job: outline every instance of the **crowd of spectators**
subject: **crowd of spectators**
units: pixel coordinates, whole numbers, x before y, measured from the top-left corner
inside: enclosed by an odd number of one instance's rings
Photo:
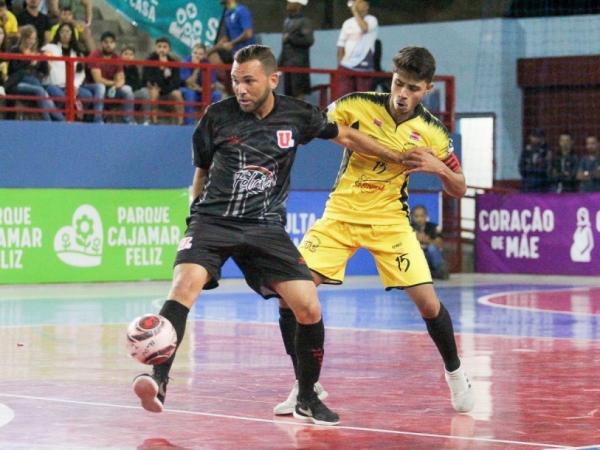
[[[77,65],[73,89],[76,94],[77,119],[91,122],[116,121],[147,124],[158,123],[160,109],[170,110],[160,116],[170,116],[176,124],[192,124],[198,119],[203,86],[202,71],[198,68],[177,68],[170,66],[142,66],[109,61],[113,59],[137,60],[135,47],[128,45],[120,46],[114,33],[105,30],[96,42],[91,33],[92,15],[92,0],[0,0],[0,52],[79,57],[84,56],[106,60],[101,62]],[[356,90],[369,90],[381,85],[360,74],[378,67],[375,57],[378,21],[369,11],[369,2],[365,0],[348,1],[349,17],[342,26],[337,44],[338,67],[343,71],[337,82],[338,89],[331,94],[337,97]],[[60,61],[42,62],[0,61],[0,95],[29,95],[39,97],[34,103],[43,111],[36,116],[45,120],[64,120],[66,84],[66,64]],[[252,14],[249,8],[236,0],[220,0],[225,8],[220,36],[210,49],[199,43],[180,61],[198,63],[231,64],[236,50],[256,42]],[[309,49],[314,43],[313,25],[302,12],[310,0],[287,0],[286,6],[287,15],[282,25],[282,49],[279,61],[281,67],[310,67]],[[282,82],[284,94],[303,99],[311,93],[310,75],[306,73],[285,73]],[[211,73],[211,102],[232,94],[229,70],[216,70]],[[147,60],[172,62],[181,60],[172,53],[169,38],[159,38]],[[15,106],[15,100],[4,100],[6,106]],[[3,118],[14,119],[15,113],[5,113]],[[32,27],[35,33],[35,42],[31,41]],[[21,103],[33,103],[17,96]]]
[[[519,165],[519,169],[522,179],[521,187],[523,192],[600,192],[600,144],[596,135],[590,135],[585,138],[585,151],[579,154],[575,151],[575,144],[572,134],[566,131],[559,135],[556,145],[551,149],[546,141],[544,131],[540,129],[533,129],[528,137],[528,141],[521,154]]]

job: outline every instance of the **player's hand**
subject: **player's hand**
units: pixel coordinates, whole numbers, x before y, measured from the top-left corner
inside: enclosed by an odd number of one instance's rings
[[[417,172],[436,174],[440,173],[445,167],[444,163],[432,154],[431,149],[430,149],[418,148],[405,153],[405,157],[402,163],[409,169],[404,173],[409,174]]]

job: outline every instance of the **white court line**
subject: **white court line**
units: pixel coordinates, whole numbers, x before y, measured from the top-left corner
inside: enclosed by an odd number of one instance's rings
[[[490,294],[477,298],[477,302],[483,305],[498,308],[525,311],[539,312],[551,314],[562,314],[580,316],[593,316],[598,317],[600,314],[595,313],[591,313],[568,311],[558,311],[532,307],[510,305],[495,303],[491,301],[494,298],[514,294],[518,295],[525,294],[534,294],[553,292],[574,292],[578,291],[589,290],[591,287],[568,287],[570,288],[547,289],[535,289],[516,291],[507,291]]]
[[[562,449],[569,448],[562,445],[549,444],[486,438],[456,436],[439,434],[402,431],[374,428],[358,427],[338,425],[330,429],[341,429],[353,431],[361,431],[375,433],[433,438],[495,443],[500,444],[510,444],[537,447],[555,448]],[[172,409],[164,409],[163,412],[198,416],[202,416],[226,419],[275,424],[284,424],[292,426],[307,426],[316,427],[320,429],[329,429],[329,427],[303,423],[251,417],[193,411]],[[55,398],[0,393],[0,397],[4,397],[31,400],[35,400],[80,405],[140,410],[140,406],[122,405],[98,402],[79,401]]]

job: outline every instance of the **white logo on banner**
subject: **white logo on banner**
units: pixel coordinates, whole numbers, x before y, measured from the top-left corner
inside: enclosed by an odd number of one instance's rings
[[[570,249],[570,257],[573,262],[590,262],[592,249],[594,248],[594,241],[588,208],[582,207],[577,210],[577,222],[576,229],[573,235],[573,242]]]
[[[219,22],[217,18],[210,18],[207,23],[207,29],[203,30],[203,24],[198,15],[199,11],[195,3],[190,2],[184,7],[177,9],[175,21],[171,22],[169,29],[169,33],[191,48],[194,44],[202,42],[202,36],[204,32],[205,41],[212,42],[216,38]]]
[[[92,267],[101,265],[103,241],[103,231],[101,218],[97,210],[93,207],[89,205],[82,205],[77,208],[73,215],[71,224],[60,229],[55,236],[54,241],[54,249],[60,259],[67,264],[76,267]]]

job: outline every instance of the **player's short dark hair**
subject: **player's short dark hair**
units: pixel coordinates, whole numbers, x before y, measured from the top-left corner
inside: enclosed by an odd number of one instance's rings
[[[435,59],[431,53],[425,47],[404,47],[393,57],[394,72],[402,71],[406,72],[418,80],[424,80],[430,83],[435,75],[436,65]]]
[[[254,60],[260,61],[267,74],[273,74],[277,69],[277,65],[275,57],[270,48],[270,47],[262,45],[249,45],[238,50],[234,56],[234,61],[240,64]]]
[[[106,31],[102,33],[100,39],[101,42],[108,38],[110,38],[114,41],[116,41],[116,36],[113,32],[109,31]]]
[[[170,40],[167,37],[161,36],[162,37],[158,37],[155,41],[155,44],[164,43],[166,43],[170,48],[171,46]]]
[[[420,209],[427,215],[428,213],[427,209],[424,205],[420,204],[418,204],[411,208],[411,212],[415,213],[414,212]]]
[[[64,4],[64,5],[60,7],[60,11],[73,11],[72,6],[67,4]]]

